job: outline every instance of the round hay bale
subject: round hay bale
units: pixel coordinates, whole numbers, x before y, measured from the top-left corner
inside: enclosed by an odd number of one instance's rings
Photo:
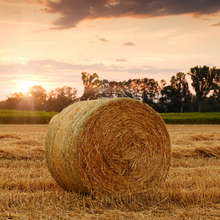
[[[52,124],[54,120],[57,116],[57,114],[53,116],[50,121],[49,124],[50,126]]]
[[[50,124],[46,140],[46,156],[47,164],[52,176],[63,189],[87,193],[96,192],[100,194],[133,194],[146,192],[152,190],[157,190],[166,177],[170,166],[171,156],[171,147],[169,135],[165,124],[159,115],[152,108],[140,101],[128,98],[119,98],[115,99],[103,99],[79,102],[71,105],[66,108],[53,119],[53,123]]]

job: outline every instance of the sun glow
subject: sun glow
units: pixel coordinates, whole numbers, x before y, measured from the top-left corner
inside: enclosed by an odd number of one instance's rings
[[[29,89],[29,87],[34,87],[32,86],[37,85],[37,83],[32,81],[28,81],[24,80],[26,81],[21,82],[20,87],[20,92],[27,93]]]

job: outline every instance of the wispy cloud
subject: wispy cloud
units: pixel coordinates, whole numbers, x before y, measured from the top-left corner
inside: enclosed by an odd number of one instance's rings
[[[218,23],[212,24],[209,26],[214,27],[218,27],[216,26],[220,27],[220,22]]]
[[[14,14],[17,14],[22,15],[23,13],[16,11],[11,12]]]
[[[104,38],[99,38],[100,41],[105,42],[111,42],[109,41]]]
[[[130,67],[125,67],[117,65],[104,65],[103,63],[84,65],[86,64],[81,64],[65,62],[47,59],[48,60],[31,60],[25,64],[17,63],[8,65],[0,64],[0,73],[1,79],[27,76],[31,75],[52,77],[54,76],[59,77],[63,77],[63,76],[71,78],[74,76],[80,76],[81,71],[100,72],[126,72],[132,74],[136,74],[140,73],[145,74],[155,74],[160,73],[167,74],[174,73],[178,72],[183,70],[181,69],[163,69],[150,66],[143,66],[142,68],[134,66]],[[78,71],[77,75],[71,74],[69,75],[70,71]]]
[[[149,69],[135,67],[134,68],[130,68],[126,69],[127,72],[131,74],[138,74],[142,73],[149,74],[159,74],[157,73],[164,74],[174,74],[180,71],[182,71],[182,69],[171,69],[173,68],[168,69],[154,68],[147,68]]]
[[[131,42],[128,42],[123,44],[126,46],[135,46],[137,45]]]
[[[45,42],[24,42],[24,44],[36,45],[37,44],[52,44],[60,42],[58,41],[49,41]]]
[[[88,25],[84,25],[87,27],[92,28],[96,27],[97,26]]]
[[[121,62],[126,62],[128,60],[124,59],[117,59],[114,61]]]

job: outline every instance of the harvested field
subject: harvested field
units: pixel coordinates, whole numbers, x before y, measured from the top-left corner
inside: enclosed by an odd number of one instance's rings
[[[129,197],[123,197],[111,198],[102,196],[96,197],[71,192],[67,192],[60,188],[52,178],[47,167],[44,155],[44,144],[48,125],[0,125],[0,219],[112,219],[220,219],[220,125],[168,125],[168,129],[170,133],[172,146],[172,160],[169,175],[160,189],[157,197],[145,194],[141,194]]]

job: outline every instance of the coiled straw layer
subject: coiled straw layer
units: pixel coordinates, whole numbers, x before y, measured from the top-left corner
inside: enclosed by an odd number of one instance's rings
[[[46,158],[48,166],[52,176],[60,186],[66,190],[72,190],[87,193],[96,192],[102,194],[133,194],[146,192],[152,190],[157,190],[166,177],[169,169],[171,158],[171,147],[169,135],[165,124],[159,115],[150,107],[142,102],[128,98],[119,98],[115,99],[102,99],[90,101],[82,101],[69,106],[65,109],[53,119],[50,125],[46,141]]]

